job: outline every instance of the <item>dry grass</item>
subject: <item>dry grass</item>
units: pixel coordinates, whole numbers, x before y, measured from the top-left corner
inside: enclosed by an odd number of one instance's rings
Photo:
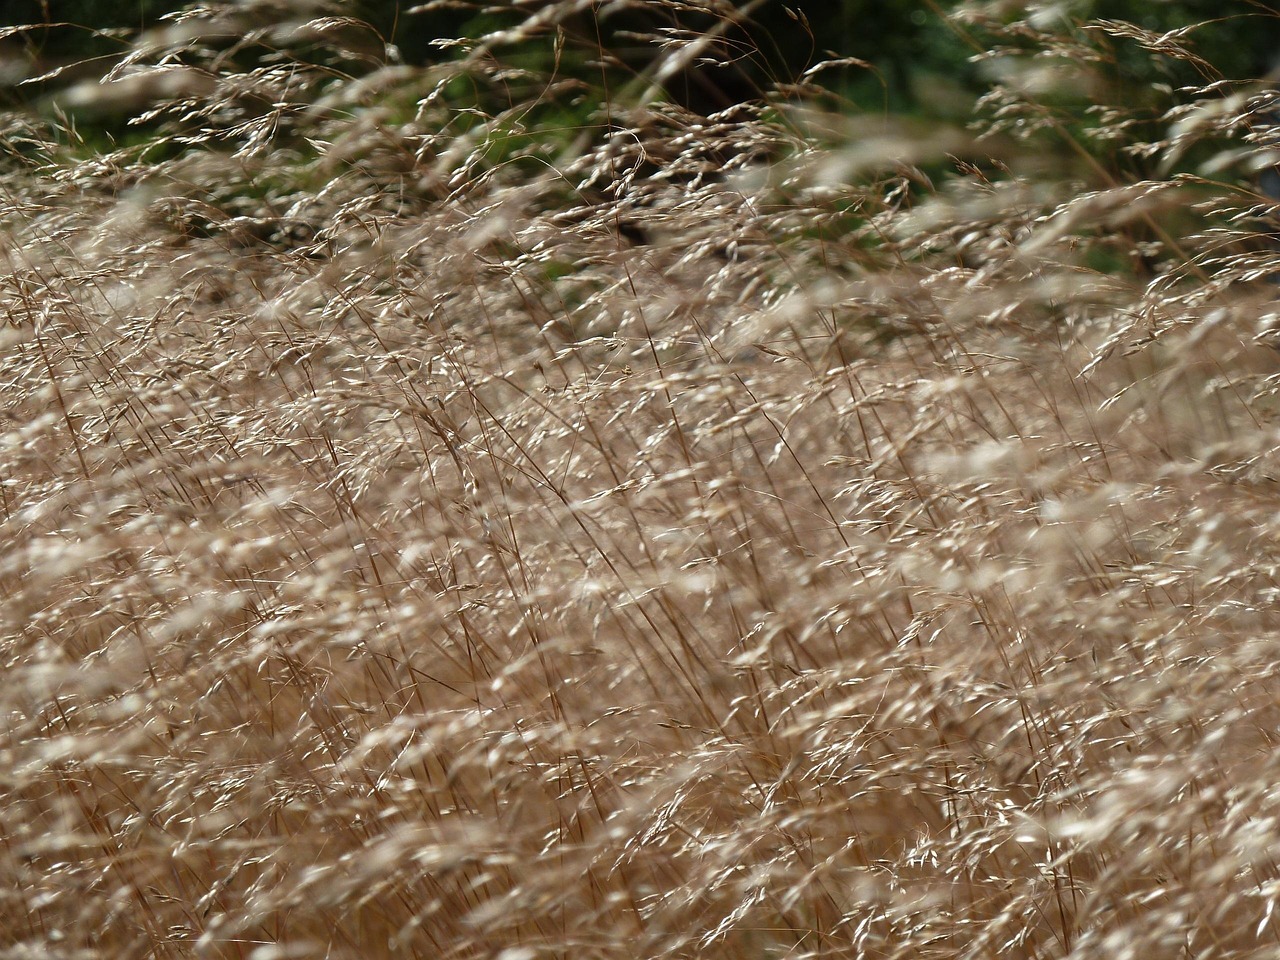
[[[1277,388],[1280,358],[1264,341],[1279,312],[1255,278],[1275,268],[1222,226],[1170,238],[1191,205],[1227,213],[1257,201],[1194,176],[1133,184],[1024,175],[1039,155],[1010,141],[982,148],[819,116],[740,109],[712,119],[614,103],[630,130],[493,154],[493,131],[511,131],[519,104],[457,129],[435,74],[387,66],[317,92],[295,64],[172,77],[160,92],[192,144],[159,161],[136,149],[79,159],[33,122],[3,181],[2,523],[0,957],[240,957],[643,958],[1263,957],[1280,955],[1280,838]],[[934,190],[902,161],[905,142],[925,160],[963,149],[992,150],[1011,171],[992,181],[970,166]],[[1151,254],[1160,275],[1088,269],[1082,247]],[[1198,100],[1215,133],[1242,134],[1239,102],[1212,114],[1216,88]],[[232,121],[232,91],[252,88],[278,110]],[[488,51],[459,67],[481,84],[501,66]]]

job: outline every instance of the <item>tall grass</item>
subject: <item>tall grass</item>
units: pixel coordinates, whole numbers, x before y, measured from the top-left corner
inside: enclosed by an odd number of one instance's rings
[[[1249,172],[1274,161],[1253,118],[1269,92],[1215,78],[1145,109],[1145,142],[1119,106],[1089,128],[1044,91],[1043,57],[1005,57],[978,130],[927,130],[833,109],[815,74],[711,118],[641,98],[672,57],[701,57],[715,37],[664,37],[647,75],[608,90],[512,61],[575,10],[558,2],[432,69],[397,65],[358,23],[213,7],[140,37],[105,85],[81,86],[8,123],[3,178],[0,692],[0,957],[291,957],[589,958],[1262,957],[1280,954],[1280,835],[1277,388],[1273,251],[1257,237]],[[1173,42],[1105,23],[1035,39],[1058,45]],[[92,109],[144,120],[138,143],[109,149],[91,138]],[[1106,60],[1054,59],[1096,79]]]

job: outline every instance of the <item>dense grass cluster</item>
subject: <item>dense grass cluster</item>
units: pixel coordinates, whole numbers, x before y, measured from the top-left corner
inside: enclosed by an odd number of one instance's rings
[[[658,38],[652,68],[623,92],[508,60],[540,41],[555,55],[559,3],[431,68],[400,66],[356,23],[263,4],[205,10],[141,36],[110,77],[6,117],[0,191],[0,591],[0,956],[7,958],[704,958],[1273,957],[1280,954],[1280,753],[1280,353],[1271,346],[1276,265],[1248,176],[1275,161],[1257,117],[1271,93],[1212,76],[1183,45],[1121,24],[1003,23],[1028,56],[1003,56],[976,129],[927,129],[836,108],[814,74],[708,118],[651,98],[673,64],[715,53],[715,36]],[[1073,47],[1102,37],[1196,65],[1205,84],[1144,105],[1145,142],[1119,105],[1072,127],[1069,95],[1102,68]],[[109,148],[86,132],[104,117],[140,117],[136,142]],[[997,27],[968,9],[956,30]]]

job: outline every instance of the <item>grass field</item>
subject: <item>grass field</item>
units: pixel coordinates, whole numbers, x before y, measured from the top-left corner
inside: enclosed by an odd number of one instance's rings
[[[533,101],[462,115],[444,94],[453,68],[374,67],[324,86],[292,60],[250,69],[176,66],[155,54],[115,87],[77,87],[51,107],[8,117],[0,192],[0,591],[0,958],[697,958],[1280,957],[1280,676],[1280,369],[1270,247],[1251,237],[1245,167],[1124,180],[1103,162],[1019,140],[1015,126],[987,138],[782,103],[703,117],[611,99],[613,122],[548,139],[532,131]],[[1247,94],[1205,89],[1169,120],[1151,155],[1176,159],[1196,136],[1251,157]],[[166,122],[132,145],[104,148],[70,109],[143,110]],[[500,57],[475,56],[457,74],[497,90]]]

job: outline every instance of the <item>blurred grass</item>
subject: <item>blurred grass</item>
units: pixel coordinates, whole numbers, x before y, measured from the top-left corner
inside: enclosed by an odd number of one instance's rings
[[[1041,51],[1069,42],[1100,79],[1129,61],[1106,57],[1114,34],[1028,6],[983,23],[1024,46],[968,125],[835,108],[842,94],[780,77],[753,102],[702,114],[672,97],[639,103],[591,79],[573,4],[508,9],[507,36],[472,36],[473,53],[422,66],[350,52],[365,29],[262,3],[195,16],[164,45],[149,34],[116,86],[71,86],[8,118],[1,196],[0,651],[0,951],[15,957],[848,958],[1274,956],[1276,899],[1277,377],[1274,243],[1258,233],[1266,87],[1220,77],[1091,110],[1076,90],[1044,97]],[[632,39],[646,82],[685,47],[660,34]],[[130,139],[86,125],[108,104]],[[232,56],[224,40],[230,15],[245,17]]]

